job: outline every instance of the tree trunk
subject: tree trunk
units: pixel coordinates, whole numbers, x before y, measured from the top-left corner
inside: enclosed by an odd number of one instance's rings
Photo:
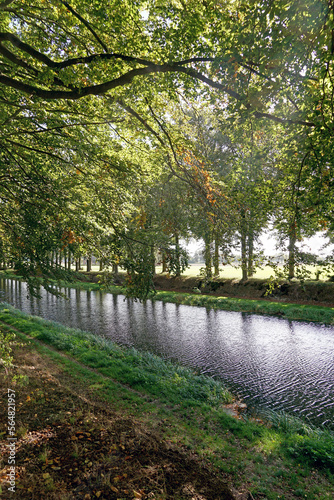
[[[99,262],[99,271],[102,272],[103,270],[103,263],[102,258]]]
[[[247,232],[245,215],[245,211],[242,211],[241,216],[242,217],[241,222],[241,257],[242,277],[242,281],[247,281],[248,277],[248,272],[247,251]]]
[[[249,229],[248,238],[248,277],[252,277],[254,273],[254,237],[252,229]]]
[[[79,272],[80,268],[80,259],[77,259],[75,262],[76,273],[77,272]]]
[[[295,227],[291,227],[289,238],[289,244],[288,249],[289,253],[288,260],[288,279],[290,280],[295,277],[295,254],[296,234]]]
[[[180,257],[180,253],[179,238],[177,233],[175,233],[175,240],[176,258],[176,272],[175,274],[178,278],[181,274]]]
[[[67,269],[70,270],[71,270],[71,252],[69,248],[68,250],[68,254]]]
[[[215,277],[219,277],[219,244],[217,236],[215,239],[214,254],[213,260],[214,270],[214,275]]]
[[[166,255],[164,251],[162,251],[162,273],[166,273],[167,271],[167,264]]]
[[[112,270],[113,274],[117,275],[118,273],[118,266],[117,264],[113,264],[112,266]]]
[[[91,257],[88,257],[87,260],[86,264],[87,266],[87,272],[90,272],[91,270],[92,262]]]
[[[205,266],[206,277],[209,278],[213,277],[212,276],[212,263],[211,252],[210,239],[207,235],[205,238],[205,248],[204,252]]]
[[[154,277],[155,273],[156,275],[155,262],[155,250],[154,245],[151,245],[151,271]]]

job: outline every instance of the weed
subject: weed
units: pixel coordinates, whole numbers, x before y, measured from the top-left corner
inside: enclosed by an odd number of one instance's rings
[[[51,450],[49,448],[45,447],[41,453],[40,453],[38,457],[39,459],[42,463],[46,463],[47,460],[51,453]]]
[[[14,375],[12,380],[13,384],[18,386],[21,387],[28,386],[29,384],[29,378],[27,375],[17,374],[19,375]]]
[[[20,426],[16,431],[16,436],[18,439],[22,437],[25,437],[28,431],[28,428],[24,426]]]

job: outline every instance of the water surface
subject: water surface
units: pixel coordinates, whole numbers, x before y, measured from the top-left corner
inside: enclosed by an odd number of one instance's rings
[[[14,280],[0,279],[0,299],[28,313],[57,321],[66,325],[106,336],[118,343],[150,351],[189,366],[199,368],[202,373],[221,379],[252,408],[284,410],[307,419],[314,423],[334,427],[334,327],[286,320],[236,312],[207,310],[201,307],[187,306],[148,301],[144,304],[118,296],[98,291],[88,291],[69,289],[63,290],[69,300],[57,298],[44,291],[41,299],[28,298],[25,284]]]

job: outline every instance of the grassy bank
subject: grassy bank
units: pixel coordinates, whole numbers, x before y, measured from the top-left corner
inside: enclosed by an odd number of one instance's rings
[[[180,292],[164,291],[159,291],[154,295],[152,294],[151,299],[165,302],[183,305],[206,307],[206,308],[233,311],[237,311],[256,314],[270,315],[289,320],[294,320],[316,322],[330,325],[334,325],[334,308],[332,307],[303,304],[304,305],[291,303],[249,299],[241,299],[237,298]],[[77,281],[69,283],[63,282],[59,284],[60,286],[91,291],[100,290],[115,294],[121,294],[125,293],[124,287],[110,285],[106,288],[103,284],[81,281]],[[9,271],[5,272],[0,272],[0,277],[16,279],[21,279]]]
[[[0,307],[0,319],[4,330],[15,328],[19,337],[24,341],[30,339],[30,349],[37,350],[58,363],[66,373],[69,382],[75,380],[87,387],[99,398],[131,418],[136,418],[159,430],[163,439],[208,460],[220,473],[228,476],[237,489],[247,488],[254,498],[276,499],[281,498],[296,498],[323,499],[332,498],[334,494],[334,438],[332,433],[309,427],[302,422],[283,415],[275,415],[268,425],[254,421],[244,421],[232,417],[227,413],[233,397],[222,384],[210,378],[199,375],[188,369],[166,361],[154,355],[120,347],[107,340],[82,331],[67,328],[59,324],[26,315],[3,303]]]
[[[158,292],[152,299],[179,304],[195,306],[203,306],[208,308],[268,315],[276,316],[290,320],[294,320],[318,322],[331,325],[334,324],[334,308],[309,305],[305,305],[266,301],[262,300],[242,299],[226,297],[212,297],[214,296],[171,292]]]

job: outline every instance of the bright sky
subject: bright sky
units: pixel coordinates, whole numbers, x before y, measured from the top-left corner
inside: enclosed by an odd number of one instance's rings
[[[334,245],[330,245],[329,247],[324,250],[321,250],[322,246],[329,241],[327,237],[326,239],[320,232],[311,238],[305,238],[302,243],[304,251],[313,253],[318,255],[325,256],[329,254],[334,252]],[[275,248],[276,244],[276,239],[270,234],[263,234],[260,239],[262,244],[265,255],[274,255],[280,252]],[[191,238],[188,244],[184,244],[191,255],[198,250],[203,246],[203,241],[199,241]]]

